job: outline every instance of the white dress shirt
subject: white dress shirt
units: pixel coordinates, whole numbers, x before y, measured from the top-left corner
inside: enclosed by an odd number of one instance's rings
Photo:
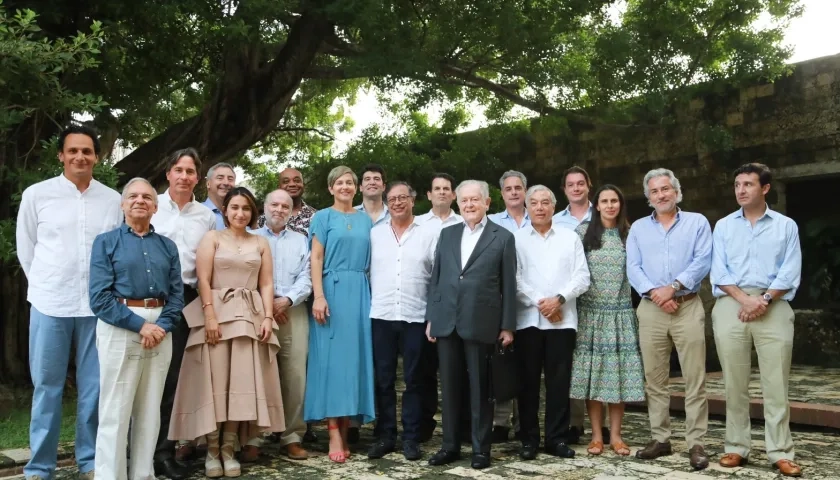
[[[41,313],[55,317],[78,317],[93,316],[89,303],[89,281],[90,257],[93,241],[97,235],[117,228],[123,221],[120,194],[93,179],[83,194],[64,174],[32,185],[23,192],[17,220],[16,241],[18,259],[28,280],[27,300]]]
[[[434,214],[435,213],[431,210],[427,213],[416,217],[417,224],[426,225],[437,227],[438,231],[446,227],[464,222],[462,217],[450,209],[450,215],[444,220]]]
[[[465,224],[462,235],[461,244],[461,262],[462,270],[465,268],[470,256],[471,256],[487,224],[488,217],[485,215],[480,222],[476,225],[474,229],[470,230],[469,225]]]
[[[371,257],[370,272],[371,294],[371,308],[370,317],[383,320],[403,321],[411,323],[421,323],[425,321],[428,287],[434,261],[434,249],[438,236],[434,229],[422,228],[416,216],[413,222],[398,240],[389,220],[374,226],[371,232]]]
[[[517,269],[517,330],[535,326],[541,330],[554,329],[577,329],[578,322],[576,304],[576,298],[586,292],[590,285],[590,274],[581,240],[575,232],[554,224],[544,237],[531,226],[518,231],[514,234],[516,243]],[[560,294],[567,300],[562,307],[562,321],[553,323],[539,313],[538,304],[541,299],[554,297]]]
[[[254,232],[268,239],[272,255],[273,265],[274,298],[287,297],[292,301],[292,306],[300,305],[312,294],[312,287],[310,265],[310,251],[307,237],[286,227],[277,235],[265,225]]]
[[[184,284],[195,288],[197,284],[196,265],[196,255],[199,244],[204,235],[211,230],[215,230],[217,226],[216,217],[214,213],[202,203],[195,201],[194,197],[181,210],[171,198],[168,189],[158,197],[158,210],[151,219],[151,224],[155,227],[155,232],[168,238],[174,242],[178,249],[182,273],[182,280]]]

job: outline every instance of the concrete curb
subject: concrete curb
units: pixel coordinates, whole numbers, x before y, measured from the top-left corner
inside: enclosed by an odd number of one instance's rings
[[[23,474],[23,469],[30,459],[31,453],[28,447],[21,449],[16,449],[0,450],[0,478],[10,477]],[[59,446],[57,457],[57,468],[73,465],[75,461],[74,454],[74,445],[71,443]]]

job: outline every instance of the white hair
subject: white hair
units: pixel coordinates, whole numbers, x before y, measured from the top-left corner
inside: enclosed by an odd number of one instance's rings
[[[236,173],[233,166],[229,163],[224,162],[220,162],[210,167],[205,178],[209,179],[213,177],[217,169],[222,168],[226,168],[231,170],[234,174],[234,178],[236,177]]]
[[[128,181],[124,186],[122,190],[121,197],[122,201],[126,200],[129,187],[136,183],[143,183],[149,186],[152,190],[153,194],[154,204],[157,205],[158,203],[158,197],[157,192],[153,185],[146,179],[141,177],[135,177]]]
[[[267,195],[266,195],[264,203],[265,206],[269,205],[271,197],[276,194],[281,194],[279,195],[285,194],[286,198],[287,196],[289,200],[289,202],[293,204],[293,200],[289,194],[285,190],[281,189],[276,189],[271,192]]]
[[[648,201],[649,206],[653,207],[649,197],[650,193],[649,182],[652,179],[659,177],[667,177],[677,194],[676,203],[680,203],[683,198],[680,182],[679,181],[671,170],[663,168],[649,170],[645,176],[643,182],[644,194]]]
[[[522,183],[524,188],[527,188],[527,181],[526,176],[522,173],[518,171],[512,170],[504,172],[499,181],[500,189],[504,189],[504,183],[506,179],[513,177],[519,178]]]
[[[484,181],[476,180],[464,180],[455,188],[456,197],[460,200],[461,196],[461,192],[464,187],[473,186],[479,187],[480,192],[482,196],[482,200],[490,199],[489,187],[488,183]]]
[[[544,191],[549,193],[551,202],[553,206],[556,206],[557,201],[555,195],[552,190],[547,187],[543,185],[535,185],[531,187],[526,191],[525,199],[526,205],[530,203],[530,200],[533,194],[540,191]]]

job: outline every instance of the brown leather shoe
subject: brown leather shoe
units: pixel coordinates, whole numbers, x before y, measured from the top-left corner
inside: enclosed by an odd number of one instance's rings
[[[690,465],[696,470],[701,470],[707,468],[709,464],[709,459],[704,450],[704,447],[701,445],[695,445],[689,449]]]
[[[800,477],[802,472],[801,471],[801,467],[792,461],[785,459],[783,459],[778,461],[774,464],[774,468],[779,470],[781,474],[785,476],[796,477]]]
[[[642,449],[638,450],[636,454],[637,458],[645,460],[652,460],[672,453],[672,450],[670,442],[661,443],[655,440],[653,440]]]
[[[742,457],[736,453],[726,453],[720,458],[719,462],[720,466],[728,468],[733,468],[746,465],[748,462],[747,458]]]
[[[302,447],[300,443],[292,443],[285,446],[281,451],[286,454],[290,459],[299,460],[304,460],[308,459],[308,452]]]
[[[259,457],[260,451],[259,447],[251,445],[244,445],[241,449],[239,456],[239,461],[245,463],[255,462]]]
[[[194,455],[195,451],[193,445],[190,443],[185,443],[183,444],[178,444],[175,449],[175,460],[181,462],[188,461],[192,459]]]

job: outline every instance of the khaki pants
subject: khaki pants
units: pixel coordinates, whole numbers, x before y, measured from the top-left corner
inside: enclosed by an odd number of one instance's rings
[[[306,425],[303,419],[303,408],[306,380],[306,365],[308,353],[309,333],[309,321],[306,304],[291,307],[288,311],[288,323],[280,325],[276,332],[281,348],[277,355],[286,428],[280,439],[280,445],[284,446],[294,443],[300,443],[306,430]]]
[[[705,312],[699,296],[680,305],[679,310],[673,314],[666,313],[649,300],[643,299],[637,310],[640,344],[646,383],[645,387],[653,440],[661,442],[669,441],[671,434],[669,409],[670,405],[669,374],[672,345],[676,347],[685,382],[686,441],[689,448],[702,443],[708,427],[708,406],[705,388]]]
[[[783,459],[794,460],[793,442],[789,425],[788,383],[794,333],[794,313],[787,301],[775,300],[763,316],[753,322],[741,322],[738,318],[740,303],[727,295],[717,300],[712,312],[713,326],[718,355],[722,366],[726,397],[726,423],[725,452],[738,454],[745,458],[749,456],[751,444],[748,385],[750,381],[751,365],[751,351],[754,343],[757,352],[764,406],[766,452],[771,464]],[[760,294],[761,290],[744,289],[750,295]]]

